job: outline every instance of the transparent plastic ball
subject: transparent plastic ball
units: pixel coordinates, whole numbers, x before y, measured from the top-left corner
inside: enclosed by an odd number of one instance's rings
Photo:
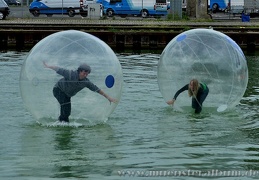
[[[53,94],[53,87],[63,76],[59,75],[53,70],[45,67],[42,62],[46,62],[48,65],[57,66],[66,69],[76,71],[81,64],[86,63],[91,67],[91,72],[87,77],[89,80],[111,97],[116,99],[119,102],[121,96],[123,79],[122,74],[122,69],[119,60],[113,51],[108,45],[98,38],[90,34],[74,30],[69,30],[51,34],[43,39],[34,46],[28,54],[23,64],[20,75],[20,89],[23,101],[28,110],[39,122],[58,120],[60,110],[60,106]],[[84,123],[85,122],[95,124],[105,122],[116,107],[118,103],[114,103],[110,103],[107,99],[98,93],[94,92],[87,88],[84,88],[74,96],[71,99],[71,114],[69,119]]]
[[[240,47],[228,36],[212,29],[195,29],[183,32],[172,39],[162,52],[158,65],[158,83],[160,91],[165,101],[171,100],[176,92],[185,85],[189,83],[191,79],[195,79],[206,84],[209,88],[209,93],[203,104],[203,107],[209,107],[215,109],[219,112],[229,110],[236,106],[240,101],[244,94],[248,83],[248,71],[246,59]],[[188,95],[188,91],[185,91],[178,96],[174,104],[175,107],[183,110],[188,108],[185,107],[190,107],[191,103],[191,99]]]

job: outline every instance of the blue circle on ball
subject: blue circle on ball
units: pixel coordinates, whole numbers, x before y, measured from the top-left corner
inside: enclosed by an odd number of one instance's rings
[[[115,80],[113,76],[112,75],[108,75],[105,80],[105,83],[108,88],[109,88],[113,87]]]
[[[176,40],[179,42],[184,40],[187,36],[184,34],[182,35],[180,35]]]

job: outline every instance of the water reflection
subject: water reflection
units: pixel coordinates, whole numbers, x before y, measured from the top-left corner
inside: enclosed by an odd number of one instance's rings
[[[71,140],[76,137],[74,137],[73,128],[69,127],[64,127],[60,128],[57,128],[57,130],[55,136],[55,142],[57,142],[56,146],[55,147],[56,150],[62,150],[62,151],[66,150],[70,150],[78,144],[74,144],[76,143],[71,141]]]
[[[41,173],[45,173],[53,178],[65,178],[72,177],[83,178],[90,177],[94,175],[103,176],[110,176],[116,167],[116,161],[121,158],[119,154],[114,147],[120,147],[118,140],[115,136],[113,129],[109,125],[105,124],[89,128],[85,127],[74,128],[76,127],[43,127],[39,125],[30,125],[25,127],[21,143],[22,148],[21,152],[23,152],[22,157],[17,161],[20,161],[20,166],[27,167],[27,168],[19,170],[19,174],[29,174],[36,177]],[[29,169],[35,169],[35,166],[41,168],[32,172]]]

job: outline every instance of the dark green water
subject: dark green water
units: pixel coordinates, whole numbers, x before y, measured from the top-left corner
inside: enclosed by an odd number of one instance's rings
[[[140,176],[156,176],[150,179],[198,179],[202,177],[206,179],[211,177],[224,179],[223,175],[231,179],[258,179],[259,173],[259,117],[259,79],[259,56],[247,56],[249,71],[249,81],[246,93],[235,110],[227,113],[221,114],[207,112],[198,116],[176,112],[166,105],[159,91],[156,77],[157,64],[160,54],[146,54],[136,55],[118,54],[123,70],[124,78],[123,94],[120,102],[106,124],[89,127],[52,127],[42,126],[37,123],[23,105],[19,89],[19,75],[22,63],[27,53],[9,52],[0,54],[0,80],[1,84],[0,95],[0,113],[1,117],[0,126],[0,179],[103,179],[141,179]]]

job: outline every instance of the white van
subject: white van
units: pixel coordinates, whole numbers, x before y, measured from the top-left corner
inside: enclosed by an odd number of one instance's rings
[[[76,14],[80,14],[81,16],[86,17],[88,13],[88,4],[92,4],[96,3],[96,0],[34,0],[30,5],[29,10],[33,15],[33,16],[37,17],[41,14],[46,14],[47,16],[51,16],[54,14],[66,14],[70,17],[74,17]]]
[[[34,0],[30,5],[29,10],[33,15],[33,16],[37,17],[41,14],[46,14],[47,16],[51,16],[54,14],[66,14],[70,17],[74,17],[76,15],[74,14],[79,14],[80,10],[80,5],[79,0]]]
[[[9,15],[10,11],[9,7],[5,1],[4,0],[0,0],[0,18],[1,20],[4,19]]]

